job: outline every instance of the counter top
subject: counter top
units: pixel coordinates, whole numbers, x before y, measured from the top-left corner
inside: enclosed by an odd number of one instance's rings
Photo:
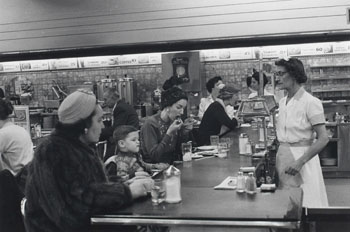
[[[132,205],[123,209],[92,216],[91,220],[92,226],[116,225],[124,224],[135,225],[146,224],[169,225],[197,225],[254,227],[269,227],[294,229],[299,228],[302,214],[302,190],[298,188],[284,190],[278,189],[273,193],[262,193],[259,191],[254,195],[240,194],[233,190],[214,190],[213,187],[221,182],[228,176],[236,175],[240,166],[246,166],[246,157],[240,156],[232,148],[228,157],[223,159],[215,157],[185,162],[177,166],[181,170],[182,198],[182,202],[177,204],[171,204],[163,203],[157,206],[153,206],[150,198],[139,199]]]

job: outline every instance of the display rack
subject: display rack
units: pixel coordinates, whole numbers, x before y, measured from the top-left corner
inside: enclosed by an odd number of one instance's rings
[[[323,100],[341,100],[350,99],[350,89],[346,87],[350,85],[350,77],[349,72],[350,68],[350,64],[320,64],[316,65],[310,65],[311,75],[311,91],[313,95]]]

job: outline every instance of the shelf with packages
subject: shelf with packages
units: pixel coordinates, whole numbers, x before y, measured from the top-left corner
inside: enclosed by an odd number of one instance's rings
[[[344,62],[336,64],[328,63],[311,65],[310,67],[311,75],[310,73],[311,79],[310,78],[311,87],[311,93],[322,100],[350,100],[350,89],[345,87],[350,85],[350,64]]]
[[[322,64],[314,65],[310,65],[310,68],[335,68],[346,67],[350,67],[350,64],[345,63],[343,64]]]
[[[350,123],[346,123],[326,122],[326,130],[328,135],[329,141],[325,148],[319,153],[320,161],[323,172],[326,177],[348,177],[350,174],[350,156],[347,151],[350,149],[350,139],[349,135],[350,131]]]

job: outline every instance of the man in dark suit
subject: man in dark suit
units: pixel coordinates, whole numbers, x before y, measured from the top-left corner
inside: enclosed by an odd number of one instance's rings
[[[108,88],[103,95],[104,101],[104,107],[107,107],[113,109],[112,127],[107,127],[103,129],[100,137],[100,141],[107,140],[107,151],[104,160],[108,159],[114,152],[115,148],[115,144],[113,140],[113,132],[115,128],[121,125],[131,125],[138,129],[139,127],[139,122],[138,115],[134,108],[130,105],[125,102],[125,100],[120,98],[120,95],[116,89],[117,88]]]

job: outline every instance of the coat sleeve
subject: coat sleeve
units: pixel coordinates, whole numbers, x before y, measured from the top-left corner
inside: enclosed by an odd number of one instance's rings
[[[116,209],[131,203],[132,199],[131,193],[129,187],[119,182],[109,183],[103,171],[102,163],[97,158],[84,158],[84,156],[92,156],[84,152],[61,144],[60,149],[54,146],[47,147],[43,146],[36,151],[29,176],[29,182],[26,187],[26,194],[29,200],[35,201],[39,198],[38,203],[50,220],[55,222],[63,231],[67,231],[71,228],[77,228],[88,225],[91,214],[104,210],[113,208]]]
[[[225,110],[221,105],[217,105],[216,110],[217,108],[216,114],[215,114],[218,120],[221,124],[226,126],[227,127],[231,129],[235,129],[237,127],[238,123],[236,119],[234,118],[231,120],[229,116],[227,114]]]

